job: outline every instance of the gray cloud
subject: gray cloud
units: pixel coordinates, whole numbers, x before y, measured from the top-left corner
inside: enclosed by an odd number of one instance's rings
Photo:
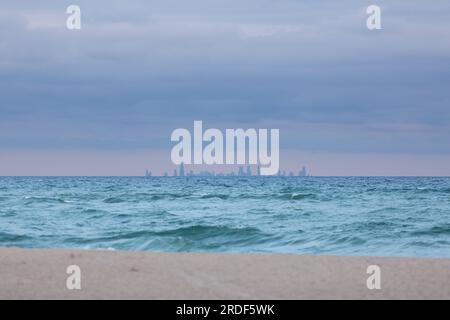
[[[101,150],[147,150],[167,147],[170,131],[181,126],[191,126],[194,119],[202,119],[210,126],[231,127],[280,126],[284,149],[352,153],[362,152],[426,154],[450,154],[450,103],[450,41],[449,2],[437,0],[431,5],[423,1],[376,1],[383,9],[383,31],[369,32],[365,27],[365,8],[374,1],[290,1],[248,0],[233,4],[225,0],[163,1],[134,1],[76,1],[82,8],[83,30],[71,32],[65,29],[65,8],[73,1],[5,2],[0,3],[0,149],[5,150],[21,149],[28,150],[90,149]]]

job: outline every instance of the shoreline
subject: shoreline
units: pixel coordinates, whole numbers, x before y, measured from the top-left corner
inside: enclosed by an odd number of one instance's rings
[[[52,249],[34,249],[0,248],[0,299],[140,299],[175,300],[232,299],[239,300],[356,299],[450,299],[450,259],[313,256],[270,254],[151,253],[147,252],[95,251]],[[68,290],[66,284],[68,276],[67,268],[73,265],[79,266],[81,271],[81,290]],[[381,271],[381,290],[371,290],[367,289],[367,280],[371,275],[366,272],[369,265],[378,265]]]

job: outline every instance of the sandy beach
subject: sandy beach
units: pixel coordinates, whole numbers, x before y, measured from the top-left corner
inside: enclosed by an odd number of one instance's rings
[[[426,259],[383,258],[282,255],[231,254],[186,254],[115,252],[98,251],[0,249],[0,299],[450,299],[450,260]],[[368,265],[378,265],[381,269],[381,290],[368,290],[367,285],[367,269]],[[81,270],[81,290],[67,290],[66,281],[69,276],[66,272],[69,265],[78,265]]]

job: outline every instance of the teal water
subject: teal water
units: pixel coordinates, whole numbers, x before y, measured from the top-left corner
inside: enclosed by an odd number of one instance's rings
[[[75,178],[26,178],[0,177],[0,246],[32,248],[69,248],[166,251],[175,252],[247,252],[430,257],[450,257],[450,178],[280,178],[276,177],[158,178],[130,178],[124,177],[96,178],[79,177]]]

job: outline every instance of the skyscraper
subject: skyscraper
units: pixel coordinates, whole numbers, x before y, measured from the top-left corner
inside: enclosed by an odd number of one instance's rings
[[[184,165],[182,162],[179,169],[179,175],[180,177],[184,177],[185,176],[185,172]]]
[[[307,175],[306,167],[304,166],[303,166],[301,171],[299,173],[299,177],[306,177]]]

